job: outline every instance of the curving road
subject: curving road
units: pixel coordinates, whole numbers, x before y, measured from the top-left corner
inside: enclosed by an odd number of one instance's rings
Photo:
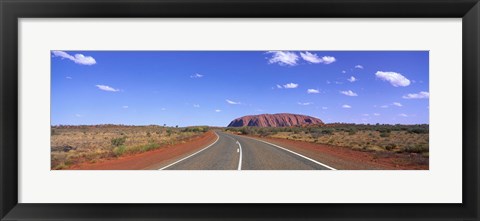
[[[297,153],[289,150],[280,146],[252,138],[229,134],[222,132],[216,131],[217,139],[215,142],[194,153],[163,166],[159,170],[333,170],[334,168]]]

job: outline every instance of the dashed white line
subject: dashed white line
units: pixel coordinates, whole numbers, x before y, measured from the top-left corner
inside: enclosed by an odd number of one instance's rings
[[[229,135],[225,134],[223,134],[227,137],[231,139],[236,142],[236,144],[240,147],[238,148],[237,149],[237,153],[241,154],[239,156],[239,162],[237,170],[241,170],[242,160],[242,150],[240,142],[233,137]]]
[[[238,151],[240,155],[239,156],[239,162],[237,170],[241,170],[242,160],[242,148],[240,143],[237,139],[236,143],[238,144],[239,148],[238,150],[237,148],[237,153]]]
[[[210,147],[216,143],[219,139],[219,135],[215,132],[214,132],[217,137],[217,139],[213,143],[202,149],[188,156],[168,165],[159,169],[159,170],[163,170],[178,163],[195,155]]]
[[[336,169],[332,167],[322,163],[310,158],[295,152],[280,146],[275,144],[269,143],[269,142],[257,139],[248,137],[244,137],[250,139],[251,139],[265,143],[276,147],[291,153],[301,157],[315,163],[327,168],[331,170],[336,170]]]

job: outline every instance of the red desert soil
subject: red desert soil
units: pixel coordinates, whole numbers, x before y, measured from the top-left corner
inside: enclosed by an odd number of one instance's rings
[[[185,143],[170,145],[154,150],[138,154],[130,155],[94,163],[85,163],[73,166],[67,169],[76,170],[131,170],[152,169],[156,169],[173,162],[176,160],[186,156],[214,142],[217,136],[211,131],[189,140]]]
[[[386,170],[429,170],[429,163],[428,158],[424,157],[419,154],[411,153],[374,152],[359,151],[343,147],[338,147],[322,144],[317,144],[301,141],[297,141],[278,138],[265,138],[253,137],[259,139],[284,147],[301,154],[333,167],[336,169],[351,170],[369,170],[373,169]]]

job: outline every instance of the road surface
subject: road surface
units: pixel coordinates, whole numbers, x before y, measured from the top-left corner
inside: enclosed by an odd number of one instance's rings
[[[159,170],[334,170],[334,168],[292,151],[280,146],[253,138],[241,136],[215,131],[217,138],[215,142],[185,157],[181,158],[162,166]]]

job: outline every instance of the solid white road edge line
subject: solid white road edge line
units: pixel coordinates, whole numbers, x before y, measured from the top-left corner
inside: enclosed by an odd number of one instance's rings
[[[244,137],[247,138],[259,141],[276,147],[291,153],[301,157],[315,163],[327,168],[331,170],[336,170],[336,169],[332,167],[322,163],[310,158],[295,152],[285,148],[278,145],[274,144],[261,140],[253,138],[248,137]]]
[[[242,148],[240,143],[237,139],[236,143],[238,144],[240,150],[239,161],[238,167],[237,170],[241,170],[242,160]]]
[[[163,170],[178,163],[195,155],[210,147],[216,143],[219,139],[219,135],[215,132],[214,132],[217,137],[217,138],[214,143],[213,143],[202,149],[188,156],[168,165],[159,169],[159,170]]]

